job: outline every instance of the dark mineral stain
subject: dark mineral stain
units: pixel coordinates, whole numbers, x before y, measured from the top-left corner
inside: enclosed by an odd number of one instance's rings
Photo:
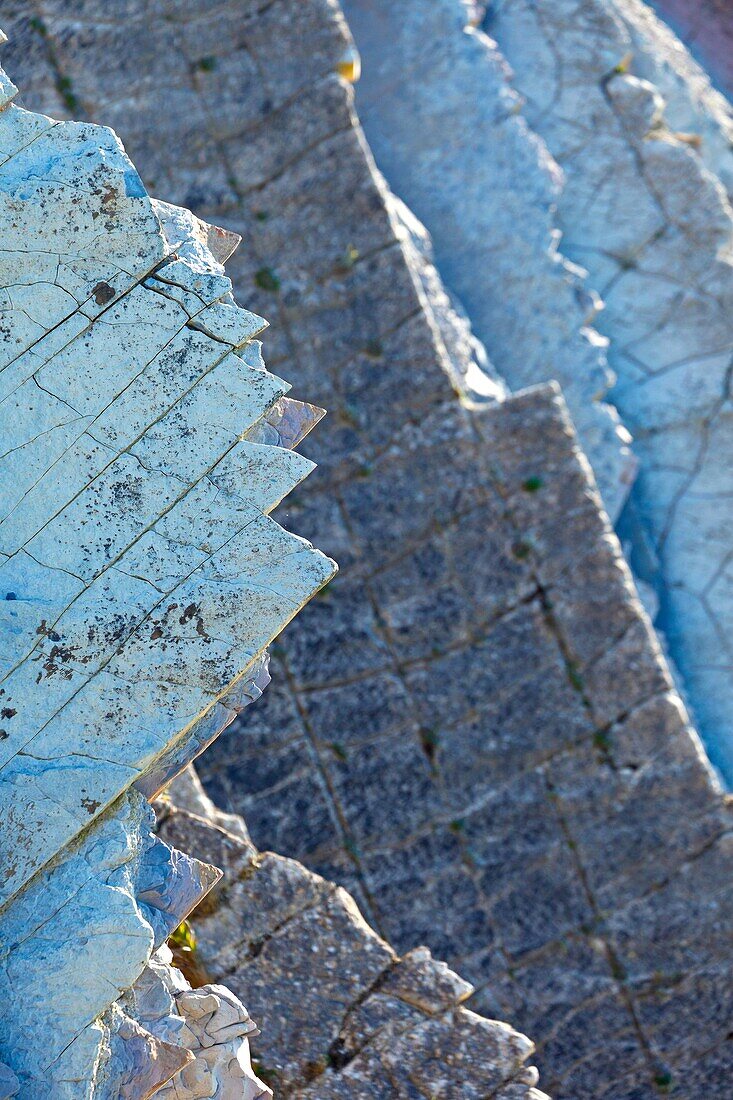
[[[94,287],[92,292],[96,303],[99,305],[103,305],[109,302],[115,295],[115,291],[107,282],[100,282]]]

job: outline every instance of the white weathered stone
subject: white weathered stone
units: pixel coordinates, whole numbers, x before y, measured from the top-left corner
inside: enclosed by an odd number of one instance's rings
[[[659,620],[712,758],[730,781],[733,776],[733,589],[728,567],[733,541],[733,470],[727,453],[733,418],[730,401],[730,366],[733,353],[733,213],[725,188],[731,184],[731,110],[672,34],[640,0],[564,0],[542,7],[525,0],[503,0],[490,13],[489,27],[512,66],[529,121],[543,137],[565,173],[566,183],[557,206],[566,252],[586,267],[607,304],[597,326],[610,339],[609,360],[618,377],[611,396],[633,434],[641,466],[632,501],[659,564],[641,575],[657,587],[661,608]],[[643,571],[642,554],[634,547],[631,560]]]
[[[606,365],[605,341],[592,326],[603,303],[584,286],[585,272],[563,255],[554,212],[563,176],[544,144],[528,129],[506,65],[490,39],[474,27],[480,15],[477,5],[470,10],[459,0],[404,0],[377,6],[370,0],[346,0],[343,5],[365,63],[356,92],[359,114],[376,159],[390,186],[425,225],[434,243],[437,268],[448,289],[457,296],[497,372],[512,389],[555,378],[560,380],[610,513],[615,516],[623,505],[635,471],[627,434],[603,399],[613,379]]]
[[[249,1068],[246,1038],[254,1026],[237,1000],[219,987],[193,992],[152,956],[219,876],[217,870],[174,851],[152,836],[148,800],[193,759],[241,708],[259,696],[268,681],[266,646],[334,571],[334,564],[267,516],[314,465],[290,450],[320,418],[322,411],[284,397],[289,385],[266,371],[256,337],[267,323],[235,304],[222,264],[240,238],[149,197],[114,133],[94,125],[57,122],[12,106],[13,87],[3,76],[0,118],[0,753],[0,1091],[23,1099],[96,1100],[150,1095],[190,1062],[189,1076],[173,1085],[175,1097],[267,1095]]]
[[[169,1100],[205,1100],[214,1096],[219,1100],[256,1100],[260,1097],[272,1097],[272,1091],[256,1077],[251,1065],[248,1039],[260,1033],[241,1002],[222,985],[208,985],[195,989],[182,989],[175,994],[175,1008],[186,1023],[180,1036],[185,1046],[194,1056],[194,1060],[156,1095]]]
[[[75,1051],[69,1052],[70,1042],[83,1034],[117,997],[133,986],[152,954],[220,876],[215,869],[174,851],[151,834],[154,817],[145,799],[134,791],[121,797],[112,812],[95,822],[90,832],[65,850],[48,870],[35,877],[14,903],[0,911],[0,982],[2,986],[0,1055],[21,1080],[20,1096],[27,1100],[38,1096],[39,1082],[65,1079],[72,1063],[82,1060],[92,1080],[96,1059],[88,1056],[90,1033]]]

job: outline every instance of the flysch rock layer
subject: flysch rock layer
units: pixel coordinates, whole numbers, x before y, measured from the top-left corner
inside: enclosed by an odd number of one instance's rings
[[[387,455],[348,500],[371,568],[385,533],[374,528],[373,511],[403,481],[413,488],[402,500],[400,544],[376,576],[359,560],[312,610],[307,638],[294,627],[279,642],[280,684],[246,720],[251,754],[225,736],[202,761],[204,779],[219,804],[243,811],[256,840],[268,840],[359,895],[372,923],[401,952],[423,942],[477,987],[470,1007],[533,1035],[543,1088],[556,1098],[672,1095],[693,1100],[727,1087],[731,1072],[733,871],[731,812],[676,692],[555,390],[529,391],[466,421],[457,409],[437,408],[421,433]],[[476,495],[453,522],[441,513],[444,474],[460,464],[461,489]],[[439,516],[439,524],[419,527],[424,512]],[[459,451],[457,422],[467,447]]]
[[[221,264],[238,242],[236,235],[204,224],[187,212],[152,201],[113,131],[86,123],[59,122],[13,105],[16,88],[0,69],[0,572],[0,1019],[3,1095],[30,1098],[146,1097],[184,1066],[191,1088],[176,1085],[176,1097],[202,1097],[207,1079],[266,1095],[247,1062],[247,1012],[226,990],[191,991],[155,952],[220,876],[218,870],[171,849],[154,836],[148,799],[192,760],[266,683],[266,647],[308,598],[334,574],[334,563],[271,520],[268,513],[314,464],[289,449],[318,418],[320,410],[286,399],[287,384],[265,370],[256,337],[266,322],[235,304]]]
[[[470,413],[456,400],[438,330],[426,312],[349,106],[350,94],[333,75],[349,43],[334,5],[325,3],[219,4],[204,14],[161,2],[127,6],[124,20],[95,4],[44,3],[41,27],[14,18],[15,64],[36,103],[70,96],[90,116],[109,111],[149,180],[246,236],[249,250],[232,259],[239,298],[273,318],[277,359],[331,415],[319,435],[321,469],[289,507],[288,518],[339,557],[343,571],[277,643],[275,686],[246,718],[247,735],[220,740],[203,759],[204,778],[220,804],[245,813],[257,845],[297,857],[351,890],[369,922],[405,953],[424,942],[481,989],[473,1004],[538,1038],[544,1087],[559,1097],[694,1096],[726,1089],[729,1075],[731,871],[729,813],[669,679],[555,391],[532,393],[494,410]]]
[[[459,0],[438,0],[428,8],[418,0],[376,6],[371,0],[345,0],[344,5],[364,61],[357,102],[372,148],[391,185],[412,205],[436,240],[438,268],[468,307],[469,319],[509,383],[559,378],[609,511],[615,520],[632,478],[603,424],[611,425],[593,399],[604,393],[577,340],[582,299],[549,234],[563,232],[560,248],[590,271],[589,285],[608,299],[608,310],[596,319],[619,383],[611,394],[636,437],[644,474],[621,528],[653,610],[662,602],[661,620],[712,754],[729,780],[733,775],[733,693],[730,688],[730,631],[733,603],[725,576],[731,528],[727,515],[726,455],[700,457],[710,423],[725,404],[731,344],[725,290],[730,268],[715,261],[730,251],[731,230],[705,180],[698,199],[691,149],[729,191],[733,185],[733,116],[730,106],[665,25],[639,0],[576,0],[546,8],[529,1],[468,5]],[[624,86],[626,68],[661,91],[666,104],[630,102],[644,92]],[[516,85],[529,100],[525,110],[507,83],[507,63],[487,35],[495,33],[517,71]],[[675,243],[675,203],[699,207]],[[686,291],[693,297],[671,321],[672,300]],[[648,353],[638,350],[651,333],[659,345]],[[725,530],[709,539],[722,510]],[[691,514],[708,511],[698,532]],[[643,250],[639,273],[629,276]],[[728,435],[725,407],[720,432]]]
[[[464,304],[474,330],[497,369],[513,389],[556,378],[561,384],[611,516],[618,515],[633,480],[634,465],[627,436],[614,410],[602,401],[612,381],[605,357],[605,341],[592,326],[602,302],[584,286],[584,271],[562,256],[554,213],[562,183],[561,173],[542,141],[527,128],[506,64],[489,38],[466,23],[469,13],[461,0],[399,0],[384,5],[368,0],[345,0],[343,7],[364,63],[356,94],[358,112],[377,162],[391,187],[427,227],[433,240],[437,266],[448,286]]]
[[[272,1086],[277,1096],[332,1100],[370,1100],[435,1097],[459,1100],[548,1100],[534,1087],[538,1072],[525,1064],[533,1048],[531,1042],[505,1025],[483,1019],[464,1005],[473,987],[433,958],[427,948],[417,948],[401,958],[367,925],[346,891],[316,876],[294,860],[255,850],[242,819],[216,811],[191,769],[177,780],[159,805],[159,834],[170,843],[191,848],[224,868],[224,879],[195,916],[196,947],[191,959],[195,969],[222,977],[234,992],[245,995],[263,1030],[255,1042],[257,1072]]]
[[[662,604],[659,619],[710,754],[729,782],[733,777],[733,581],[730,569],[733,522],[730,379],[733,344],[733,214],[726,188],[732,187],[731,110],[676,39],[640,0],[565,0],[545,6],[526,0],[503,0],[489,9],[486,26],[513,68],[515,85],[526,99],[524,113],[562,167],[566,182],[557,204],[564,251],[587,269],[606,306],[595,323],[610,340],[608,355],[618,381],[610,395],[634,437],[640,469],[622,532],[632,536],[634,567],[657,587]]]

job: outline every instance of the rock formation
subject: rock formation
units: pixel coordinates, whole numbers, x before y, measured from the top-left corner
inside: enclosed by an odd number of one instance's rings
[[[534,1088],[538,1072],[525,1064],[533,1044],[506,1026],[483,1019],[464,1006],[473,988],[420,947],[401,958],[367,926],[349,895],[292,860],[255,850],[242,820],[216,811],[191,772],[178,779],[161,807],[160,833],[170,844],[183,844],[226,869],[223,880],[197,914],[194,964],[199,970],[225,976],[226,983],[253,1007],[263,1033],[257,1041],[257,1072],[270,1083],[279,1097],[295,1096],[317,1100],[375,1100],[390,1097],[494,1097],[498,1100],[548,1100]]]
[[[288,385],[265,370],[255,336],[265,327],[261,318],[235,306],[222,266],[240,238],[150,198],[113,132],[87,123],[60,123],[11,105],[16,90],[0,69],[0,202],[2,210],[3,463],[2,498],[3,686],[2,842],[0,1095],[25,1100],[107,1100],[159,1096],[177,1100],[255,1100],[272,1094],[250,1064],[249,1040],[259,1032],[240,1000],[222,984],[188,985],[164,942],[222,874],[154,836],[149,803],[267,683],[266,645],[311,594],[334,574],[333,563],[266,515],[313,466],[292,449],[320,417],[322,410],[283,397]],[[348,895],[287,860],[255,854],[242,825],[214,813],[199,795],[214,823],[180,811],[164,796],[163,832],[218,860],[228,871],[226,921],[246,924],[235,946],[217,926],[216,946],[238,962],[237,984],[255,993],[268,1018],[268,1048],[277,1049],[283,1083],[310,1096],[412,1096],[415,1086],[511,1100],[540,1100],[529,1039],[460,1007],[472,988],[420,950],[402,962],[368,927]],[[283,971],[253,938],[258,913],[260,941],[298,935],[303,905],[310,909],[298,958],[291,954]],[[276,1014],[287,1004],[291,1029],[286,1036]],[[321,1042],[323,1064],[300,1057]],[[261,954],[259,983],[247,964]],[[313,967],[314,949],[326,960],[323,973]]]
[[[513,389],[554,378],[562,385],[585,448],[593,464],[609,513],[618,515],[633,480],[633,460],[615,411],[602,401],[612,381],[606,362],[605,341],[593,327],[601,302],[584,284],[585,272],[563,256],[554,214],[563,176],[542,141],[529,131],[505,63],[490,39],[466,24],[466,9],[460,0],[400,0],[385,5],[369,0],[346,0],[343,7],[366,63],[356,92],[359,113],[378,164],[391,186],[431,231],[439,272],[466,308],[472,326],[500,374]]]
[[[730,108],[711,88],[701,72],[640,0],[587,0],[540,9],[524,0],[508,0],[492,9],[487,26],[514,69],[516,86],[525,97],[527,122],[542,135],[564,171],[566,182],[557,207],[566,253],[585,265],[607,305],[597,324],[610,339],[609,360],[618,377],[612,396],[634,438],[641,466],[632,499],[647,545],[658,562],[655,580],[662,602],[661,624],[714,761],[733,777],[733,692],[730,675],[733,598],[728,571],[733,522],[727,441],[732,429],[729,388],[733,333],[731,314],[733,216],[725,188],[733,186],[732,121]]]
[[[406,957],[421,942],[464,974],[477,989],[468,1005],[527,1030],[537,1042],[543,1087],[559,1099],[673,1096],[695,1100],[728,1088],[732,1021],[729,941],[733,902],[730,813],[663,661],[556,388],[543,387],[494,405],[476,400],[459,382],[473,372],[465,339],[451,347],[438,301],[448,302],[433,270],[424,268],[373,165],[338,72],[352,46],[336,4],[322,0],[231,1],[203,14],[165,0],[127,6],[124,24],[90,0],[71,14],[61,0],[42,0],[40,26],[20,15],[10,22],[29,100],[113,119],[151,185],[245,235],[248,249],[231,260],[239,297],[275,319],[272,361],[332,414],[309,449],[322,466],[283,515],[339,558],[343,571],[277,642],[274,686],[202,760],[201,773],[210,793],[229,811],[243,811],[257,846],[279,850],[350,889],[368,921]],[[307,915],[266,942],[241,934],[240,903],[252,922],[257,913],[233,868],[234,889],[199,921],[202,955],[211,960],[211,979],[265,984],[270,943],[275,977],[302,954]],[[323,1034],[355,1051],[335,1014],[312,1042],[307,1031],[294,1063],[263,1016],[272,1065],[285,1082],[300,1082],[314,1051],[312,1095],[354,1085],[330,1064]],[[710,262],[723,201],[693,144],[663,132],[648,145],[694,171],[696,202],[714,194]],[[541,192],[545,232],[563,228],[562,255],[574,259],[585,239],[571,233],[568,164],[556,223]],[[592,236],[585,266],[602,291],[617,269]],[[649,102],[648,85],[616,72],[598,106],[609,116],[610,87]],[[704,154],[723,157],[724,120],[703,107],[709,125]],[[680,112],[704,102],[671,70]],[[591,38],[574,49],[579,79],[596,64]],[[231,920],[230,956],[218,956],[208,935]],[[265,890],[282,862],[267,856],[252,881]],[[561,319],[569,349],[578,338],[577,310]],[[337,998],[341,974],[324,965],[318,976]],[[344,901],[336,941],[354,930],[353,912]],[[623,137],[617,171],[625,171],[636,139]],[[334,913],[314,887],[320,928]],[[621,217],[598,218],[597,231],[620,232]],[[595,327],[620,313],[611,296]],[[240,829],[237,866],[250,866]],[[385,950],[359,926],[377,960]],[[584,0],[581,11],[611,10]],[[163,821],[163,834],[188,813]],[[367,1055],[385,1049],[372,1037]],[[631,217],[650,209],[639,199]],[[493,15],[509,20],[509,3]]]
[[[640,578],[655,594],[649,608],[662,604],[659,620],[712,756],[728,778],[733,777],[733,700],[730,637],[733,615],[727,560],[733,529],[725,440],[730,434],[728,384],[733,342],[729,298],[733,216],[723,188],[733,188],[733,111],[673,35],[641,0],[572,0],[547,6],[528,0],[504,0],[479,7],[470,26],[461,0],[438,0],[427,13],[419,0],[402,0],[376,10],[372,0],[344,0],[365,64],[358,99],[368,136],[387,179],[416,211],[436,238],[438,269],[468,307],[468,316],[508,383],[560,379],[612,519],[623,502],[618,483],[631,481],[605,431],[599,439],[598,377],[566,335],[552,346],[563,324],[578,333],[578,303],[561,294],[564,268],[555,238],[548,250],[549,225],[556,227],[561,252],[587,271],[586,287],[605,303],[592,321],[604,338],[616,383],[610,395],[635,439],[640,473],[620,529]],[[554,180],[554,189],[538,188],[543,175]]]
[[[16,90],[3,72],[0,79],[0,401],[3,425],[0,491],[0,640],[2,644],[0,803],[2,870],[0,913],[2,996],[0,1044],[5,1094],[26,1098],[147,1096],[182,1067],[200,1083],[219,1070],[207,1061],[227,1028],[223,1081],[246,1036],[244,1008],[215,989],[205,991],[205,1011],[159,960],[164,941],[220,876],[218,870],[171,849],[152,834],[150,798],[195,757],[246,702],[262,693],[266,647],[304,602],[335,573],[330,560],[268,518],[268,513],[313,465],[282,445],[277,426],[306,428],[314,420],[311,409],[283,397],[289,386],[265,370],[255,339],[265,322],[235,305],[221,265],[238,239],[151,199],[113,132],[90,124],[60,123],[13,105]],[[244,1043],[238,1077],[248,1079],[251,1097],[265,1092],[249,1068]],[[177,1090],[176,1095],[205,1096],[213,1092]],[[175,1035],[185,1021],[185,1042]]]

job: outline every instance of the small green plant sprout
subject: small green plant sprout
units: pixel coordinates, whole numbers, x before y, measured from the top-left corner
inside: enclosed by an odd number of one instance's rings
[[[342,420],[348,425],[352,427],[358,427],[359,422],[358,407],[348,404],[346,404],[341,410],[340,415]]]
[[[597,730],[593,736],[593,741],[594,745],[602,754],[607,755],[609,754],[611,745],[609,733],[605,730]]]
[[[57,88],[62,98],[65,105],[70,112],[77,112],[79,109],[79,100],[73,92],[73,87],[70,79],[66,76],[59,76],[57,83]]]
[[[278,1087],[278,1075],[276,1070],[266,1065],[259,1060],[253,1057],[251,1060],[252,1067],[256,1075],[262,1082],[273,1090]]]
[[[259,288],[269,292],[277,292],[280,288],[280,278],[268,267],[263,267],[256,272],[254,278],[255,283]]]
[[[633,55],[631,52],[627,52],[620,60],[613,69],[613,74],[618,75],[628,73],[633,59]]]
[[[582,692],[584,687],[584,683],[581,675],[576,666],[572,661],[568,661],[566,664],[568,678],[574,689],[578,692]]]
[[[435,757],[436,751],[439,745],[439,737],[437,729],[422,729],[420,733],[420,737],[423,750],[430,761],[433,762]]]
[[[179,952],[192,953],[196,950],[196,939],[194,931],[188,921],[184,920],[171,934],[168,939],[168,944]]]
[[[522,487],[525,492],[534,493],[543,487],[543,481],[541,477],[534,475],[525,480],[522,484]]]
[[[669,1092],[672,1082],[672,1075],[667,1071],[658,1071],[654,1077],[654,1082],[660,1092],[664,1094]]]
[[[343,273],[350,271],[358,260],[360,255],[359,251],[351,242],[346,248],[344,252],[335,265],[336,271]]]

